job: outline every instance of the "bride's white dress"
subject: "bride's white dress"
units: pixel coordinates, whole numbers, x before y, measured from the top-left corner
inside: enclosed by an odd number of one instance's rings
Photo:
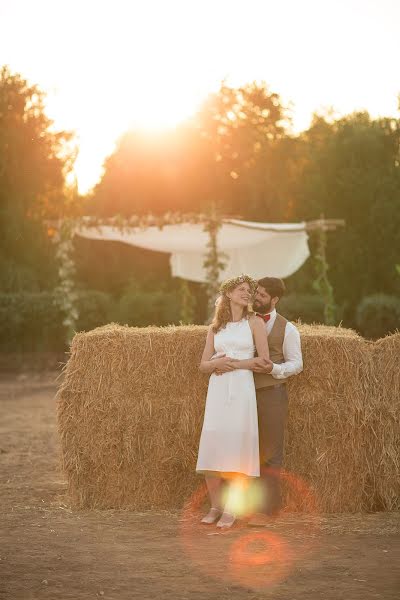
[[[203,425],[196,468],[197,472],[212,471],[241,473],[251,476],[260,476],[257,406],[253,373],[249,370],[239,369],[219,375],[211,374],[208,388]],[[252,333],[248,319],[244,318],[238,322],[230,322],[214,336],[214,347],[216,352],[222,352],[233,358],[244,359],[253,358],[255,351]]]

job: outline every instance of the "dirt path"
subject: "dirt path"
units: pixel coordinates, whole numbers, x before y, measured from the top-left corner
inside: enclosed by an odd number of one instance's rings
[[[58,471],[58,451],[54,399],[56,374],[46,376],[6,377],[0,384],[0,434],[1,518],[2,542],[0,552],[0,599],[69,599],[104,598],[109,600],[154,599],[195,599],[332,600],[397,600],[400,595],[400,527],[398,514],[348,515],[305,517],[287,514],[267,529],[250,530],[241,525],[225,534],[216,535],[215,530],[198,526],[198,516],[175,513],[135,513],[124,511],[73,512],[69,507],[62,475]]]

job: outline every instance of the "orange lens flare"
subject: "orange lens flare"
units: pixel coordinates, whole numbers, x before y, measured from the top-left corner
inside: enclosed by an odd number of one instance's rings
[[[318,543],[320,523],[317,498],[308,484],[300,478],[284,470],[278,471],[269,470],[269,476],[280,477],[287,506],[278,519],[271,521],[271,527],[256,528],[252,531],[246,526],[246,518],[264,506],[266,491],[260,480],[247,478],[233,474],[226,478],[225,508],[229,507],[238,519],[233,527],[222,532],[213,525],[201,525],[200,520],[206,511],[207,491],[205,483],[199,486],[185,504],[180,520],[180,538],[185,551],[195,566],[199,568],[208,576],[227,582],[234,582],[254,590],[266,589],[282,581],[297,562],[314,551]]]

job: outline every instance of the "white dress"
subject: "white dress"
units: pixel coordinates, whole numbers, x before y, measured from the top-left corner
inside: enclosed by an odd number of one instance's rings
[[[196,468],[197,472],[212,471],[241,473],[256,477],[260,476],[259,457],[258,423],[256,397],[253,373],[249,370],[239,369],[219,375],[211,374],[208,388],[203,425]],[[222,352],[233,358],[244,359],[253,358],[255,351],[252,332],[247,317],[238,322],[229,322],[224,329],[217,332],[214,337],[214,347],[216,352]]]

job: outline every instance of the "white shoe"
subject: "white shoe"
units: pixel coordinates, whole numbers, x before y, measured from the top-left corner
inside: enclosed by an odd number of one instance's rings
[[[234,523],[236,519],[235,515],[225,512],[223,512],[221,517],[216,526],[220,528],[227,528],[231,527]]]
[[[209,512],[201,521],[201,523],[206,524],[212,524],[220,518],[222,514],[222,510],[215,508],[211,508]]]

